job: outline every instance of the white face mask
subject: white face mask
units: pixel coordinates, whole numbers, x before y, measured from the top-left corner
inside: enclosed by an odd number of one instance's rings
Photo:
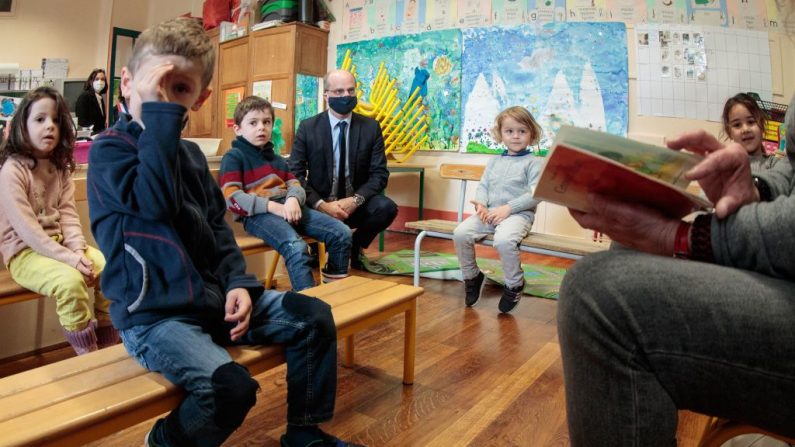
[[[92,85],[95,92],[99,93],[103,90],[105,86],[105,82],[101,80],[95,80]]]

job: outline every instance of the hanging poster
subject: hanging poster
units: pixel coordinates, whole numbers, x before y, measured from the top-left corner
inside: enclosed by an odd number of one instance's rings
[[[728,0],[729,27],[757,30],[763,30],[767,29],[767,7],[764,0]]]
[[[377,38],[390,35],[394,32],[396,0],[366,0],[366,7],[368,30],[368,39]]]
[[[469,0],[458,0],[458,25],[460,28],[479,27],[487,26],[491,24],[491,1]]]
[[[343,35],[342,37],[343,41],[356,41],[365,38],[365,18],[364,0],[345,0],[342,21]]]
[[[507,106],[523,105],[532,113],[543,129],[543,136],[540,146],[541,150],[548,149],[558,129],[565,124],[605,131],[619,135],[626,135],[628,107],[628,84],[626,30],[624,23],[549,23],[538,26],[525,26],[509,28],[479,28],[463,30],[462,86],[462,151],[479,153],[497,153],[500,149],[490,134],[496,115]],[[505,58],[504,53],[508,47],[518,54],[513,58]]]
[[[389,76],[397,79],[398,97],[401,101],[401,107],[407,101],[412,91],[418,86],[423,97],[423,104],[430,120],[428,147],[422,149],[439,150],[457,150],[460,131],[461,83],[461,34],[459,30],[452,29],[411,35],[394,36],[385,38],[338,45],[337,51],[339,67],[347,50],[350,50],[363,91],[365,101],[370,96],[372,83],[382,61]]]
[[[605,20],[623,22],[627,24],[634,24],[645,23],[647,19],[647,14],[646,1],[635,2],[634,0],[606,0],[606,8],[607,10]]]
[[[271,101],[272,89],[272,80],[263,80],[261,81],[256,81],[252,83],[252,95],[260,97],[269,101]]]
[[[566,0],[527,0],[527,14],[526,18],[528,23],[544,23],[557,21],[558,22],[566,20]]]
[[[322,90],[322,78],[309,75],[297,74],[296,79],[295,106],[295,115],[294,120],[295,130],[297,131],[299,125],[302,120],[312,117],[321,111],[322,102],[318,99],[323,97],[319,94]]]
[[[245,95],[245,87],[237,87],[224,90],[222,97],[224,104],[224,122],[226,128],[231,128],[235,125],[234,116],[234,112],[237,105],[243,98]]]
[[[455,28],[457,25],[458,10],[457,6],[458,0],[426,0],[426,11],[427,23],[426,30],[439,30],[451,28]]]
[[[728,26],[728,14],[726,0],[687,0],[688,15],[690,24],[717,26]]]
[[[523,0],[492,0],[493,24],[502,26],[509,25],[517,25],[525,23],[527,10],[527,3]]]
[[[591,22],[604,20],[605,10],[605,4],[604,0],[567,0],[567,8],[568,8],[566,20],[572,22]]]
[[[687,6],[685,2],[690,0],[647,0],[647,19],[648,23],[688,24],[688,15]]]
[[[397,33],[406,34],[413,34],[424,30],[425,20],[425,8],[426,0],[397,0],[396,29]]]
[[[787,1],[766,0],[766,7],[768,19],[768,26],[770,30],[791,35],[795,34],[795,5]]]
[[[739,92],[757,92],[763,100],[771,100],[772,91],[770,51],[766,32],[719,27],[684,25],[656,25],[649,24],[636,26],[636,58],[637,62],[639,114],[646,115],[708,120],[719,122],[725,100]]]

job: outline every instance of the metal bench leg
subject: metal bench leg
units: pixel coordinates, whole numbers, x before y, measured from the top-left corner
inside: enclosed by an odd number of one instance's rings
[[[403,382],[406,386],[413,384],[414,378],[415,363],[416,343],[416,315],[417,311],[416,298],[411,301],[411,308],[405,312],[404,347],[404,361]]]
[[[427,232],[423,230],[417,236],[415,241],[414,252],[414,277],[413,284],[415,287],[419,287],[420,269],[420,251],[421,243]]]

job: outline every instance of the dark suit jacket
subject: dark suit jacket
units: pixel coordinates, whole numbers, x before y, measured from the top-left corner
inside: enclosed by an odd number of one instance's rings
[[[93,124],[94,125],[92,133],[98,133],[102,131],[106,128],[105,121],[105,117],[104,104],[101,109],[93,90],[86,90],[81,93],[76,102],[75,111],[78,118],[78,125],[82,127],[87,127]]]
[[[299,126],[290,155],[289,162],[291,172],[299,179],[306,192],[307,203],[311,208],[320,200],[331,196],[332,182],[335,176],[333,146],[328,111],[302,121]],[[389,175],[386,165],[383,136],[379,124],[374,119],[353,113],[348,138],[349,176],[355,193],[363,196],[366,200],[379,193],[386,187]]]

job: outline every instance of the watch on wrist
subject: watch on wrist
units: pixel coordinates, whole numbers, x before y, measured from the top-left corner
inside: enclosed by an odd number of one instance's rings
[[[354,194],[353,198],[354,200],[355,205],[358,207],[364,204],[365,200],[364,196],[363,196],[360,194]]]

